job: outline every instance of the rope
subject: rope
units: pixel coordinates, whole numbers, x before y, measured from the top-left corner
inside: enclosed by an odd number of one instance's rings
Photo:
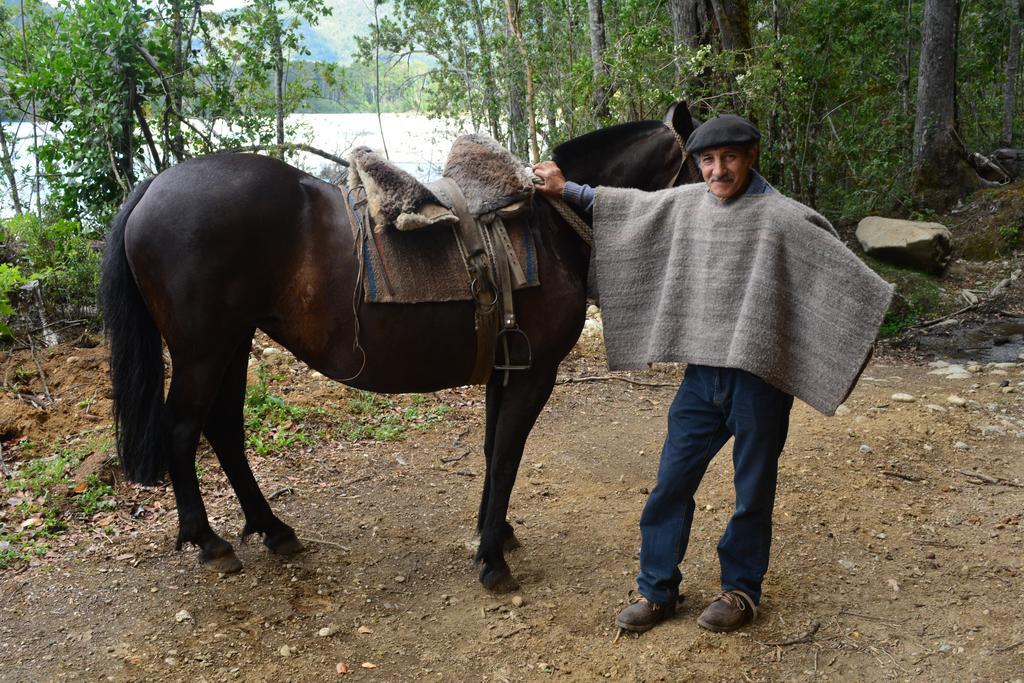
[[[570,226],[584,242],[588,247],[593,248],[593,228],[580,217],[566,202],[559,198],[554,198],[542,193],[543,197]],[[534,174],[531,167],[526,167],[526,172],[528,176],[534,184],[541,184],[544,182],[535,174]]]

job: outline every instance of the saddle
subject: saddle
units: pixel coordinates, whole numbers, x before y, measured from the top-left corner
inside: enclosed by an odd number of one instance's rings
[[[476,302],[477,354],[471,383],[486,383],[493,369],[507,371],[530,368],[531,354],[528,338],[517,325],[512,302],[512,289],[537,285],[536,250],[528,224],[533,185],[523,165],[493,139],[473,133],[456,139],[439,180],[425,184],[364,146],[352,151],[348,188],[348,205],[361,265],[365,300],[373,302],[416,302],[470,299]],[[495,364],[495,350],[500,344],[505,361]]]

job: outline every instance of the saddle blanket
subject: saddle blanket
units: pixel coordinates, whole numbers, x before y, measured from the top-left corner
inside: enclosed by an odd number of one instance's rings
[[[363,245],[364,279],[364,301],[375,303],[415,303],[472,300],[470,279],[452,227],[444,226],[431,229],[402,232],[395,230],[368,230]],[[491,239],[502,239],[494,233],[503,229],[507,233],[509,250],[516,257],[525,277],[524,287],[539,285],[536,248],[527,220],[515,220],[504,224],[502,229],[493,224],[484,230]]]

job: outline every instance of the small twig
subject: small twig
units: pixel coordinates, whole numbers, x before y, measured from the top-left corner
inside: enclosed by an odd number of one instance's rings
[[[275,491],[268,496],[268,500],[273,500],[283,495],[290,494],[294,493],[294,488],[290,486],[286,486],[279,489]]]
[[[17,393],[16,396],[18,399],[30,405],[38,410],[45,412],[45,407],[38,402],[35,397],[29,394]]]
[[[440,457],[440,461],[445,464],[448,464],[459,461],[465,458],[471,451],[467,449],[459,455],[449,458]]]
[[[901,621],[857,613],[845,610],[841,610],[838,614],[840,616],[848,616],[866,619],[885,623],[898,624],[904,623]]]
[[[3,457],[3,450],[2,443],[0,443],[0,471],[4,478],[12,478],[12,475]]]
[[[648,382],[612,375],[604,375],[600,376],[574,377],[563,378],[555,383],[557,384],[566,384],[601,381],[610,381],[615,380],[641,386],[677,388],[679,384],[673,383],[666,383]]]
[[[914,537],[911,537],[910,540],[924,545],[950,549],[961,549],[965,546],[958,544],[953,544]]]
[[[963,470],[956,470],[960,473],[970,478],[976,479],[987,484],[999,485],[1003,485],[1020,488],[1024,488],[1024,484],[1022,484],[999,477],[996,477],[978,472],[970,472]]]
[[[995,652],[999,652],[999,653],[1011,651],[1024,644],[1024,640],[1020,640],[1010,645],[999,647],[995,649]]]
[[[371,479],[373,475],[364,475],[351,479],[343,483],[343,486],[347,487],[357,483]]]
[[[812,642],[816,633],[820,628],[820,622],[816,620],[812,620],[809,625],[808,630],[797,636],[785,640],[777,641],[761,642],[760,644],[767,646],[781,647]]]
[[[500,634],[496,634],[496,637],[488,642],[488,644],[495,644],[499,642],[503,639],[510,637],[520,632],[525,631],[530,629],[530,627],[525,625],[516,628],[506,633]]]
[[[907,329],[922,329],[930,327],[951,318],[979,307],[988,302],[987,298],[976,302],[947,315],[911,326]]]
[[[32,335],[28,335],[30,350],[33,360],[38,372],[43,388],[44,394],[49,405],[52,406],[55,402],[50,392],[44,371],[38,359],[34,346]]]
[[[886,476],[902,479],[913,482],[925,481],[927,478],[912,474],[893,471],[884,471],[882,474]]]
[[[345,167],[349,167],[349,162],[343,158],[320,149],[306,144],[298,143],[286,143],[284,144],[250,145],[220,150],[218,151],[227,153],[250,152],[263,151],[267,150],[304,151],[327,159]]]

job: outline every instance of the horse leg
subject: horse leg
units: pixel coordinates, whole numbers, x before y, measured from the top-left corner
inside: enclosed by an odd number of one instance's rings
[[[489,381],[486,392],[486,426],[484,446],[485,460],[485,474],[482,495],[477,523],[477,531],[478,535],[482,533],[489,499],[491,476],[491,466],[495,437],[501,405],[504,373],[496,373]],[[503,520],[504,533],[503,548],[505,552],[519,548],[521,544],[515,535],[512,527],[507,520]]]
[[[264,544],[274,553],[287,556],[301,552],[304,548],[297,538],[293,529],[276,517],[261,491],[249,465],[244,450],[244,420],[243,413],[250,339],[250,334],[246,342],[239,347],[226,369],[219,392],[211,408],[203,430],[240,502],[245,518],[240,540],[244,543],[249,535],[256,533],[262,536]]]
[[[178,511],[179,527],[176,549],[180,550],[185,543],[192,543],[200,548],[200,562],[206,567],[219,572],[228,573],[238,571],[242,566],[231,545],[212,530],[201,495],[195,467],[195,457],[201,428],[204,422],[222,373],[222,367],[215,363],[188,362],[172,358],[173,374],[166,405],[168,443],[168,469],[172,483]]]
[[[492,451],[487,474],[487,498],[479,548],[475,559],[480,567],[480,581],[488,589],[501,592],[515,589],[517,585],[504,558],[503,547],[510,530],[506,517],[510,498],[527,438],[553,388],[558,366],[544,369],[536,369],[513,375],[513,379],[508,386],[503,388],[493,440]]]

